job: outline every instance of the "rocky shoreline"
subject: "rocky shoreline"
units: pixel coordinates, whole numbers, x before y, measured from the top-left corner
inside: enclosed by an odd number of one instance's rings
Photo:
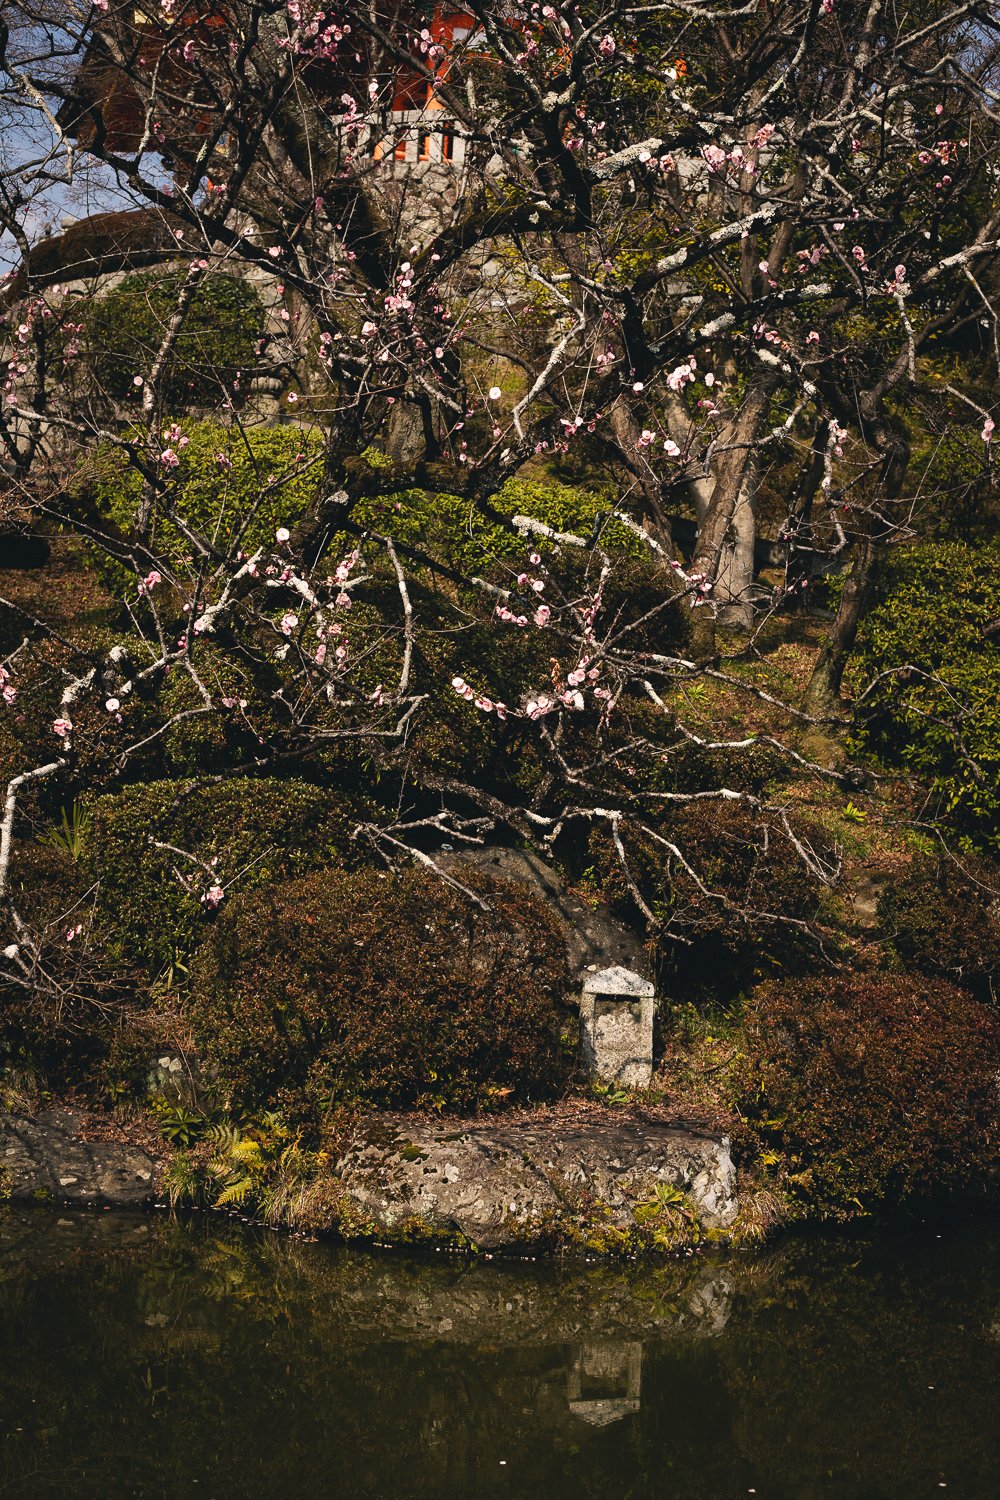
[[[313,1232],[373,1243],[438,1244],[501,1255],[574,1251],[600,1255],[674,1250],[728,1237],[739,1217],[736,1175],[727,1137],[657,1122],[552,1119],[505,1124],[431,1125],[419,1130],[381,1116],[363,1120],[314,1195],[306,1226]],[[13,1201],[45,1201],[78,1208],[139,1209],[163,1197],[163,1161],[133,1142],[88,1138],[87,1116],[76,1110],[53,1107],[32,1116],[0,1116],[0,1165],[3,1193]]]

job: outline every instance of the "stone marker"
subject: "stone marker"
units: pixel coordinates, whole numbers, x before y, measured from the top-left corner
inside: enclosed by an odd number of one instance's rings
[[[654,985],[632,970],[614,966],[585,977],[580,1002],[581,1045],[584,1064],[592,1078],[631,1089],[648,1088],[652,1075],[653,1021],[656,1004]]]

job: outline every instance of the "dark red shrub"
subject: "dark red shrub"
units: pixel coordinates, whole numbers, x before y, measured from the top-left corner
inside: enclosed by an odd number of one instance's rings
[[[236,1108],[253,1108],[283,1097],[314,1109],[335,1101],[464,1108],[537,1099],[552,1094],[567,1072],[560,1044],[560,1002],[566,991],[565,945],[550,917],[524,889],[471,871],[460,877],[479,892],[484,908],[430,874],[325,871],[247,894],[220,917],[195,966],[192,1022],[207,1061]]]
[[[902,966],[947,979],[972,991],[978,998],[995,1002],[1000,996],[1000,895],[1000,873],[996,867],[967,857],[959,861],[942,856],[917,858],[907,872],[882,892],[878,905],[879,918]]]
[[[742,801],[705,799],[685,805],[660,822],[661,843],[632,828],[627,839],[631,875],[659,926],[656,932],[664,990],[679,1001],[716,1000],[728,1004],[762,979],[779,972],[800,972],[823,962],[822,951],[807,927],[818,911],[824,887],[806,865],[780,816]],[[634,903],[611,840],[601,827],[591,841],[591,853],[605,897],[624,914],[635,915]],[[829,837],[819,826],[800,819],[791,825],[798,841],[833,866]]]
[[[748,1056],[744,1109],[764,1139],[785,1154],[790,1187],[818,1215],[843,1219],[910,1199],[981,1185],[997,1159],[1000,1051],[1000,1028],[994,1013],[960,990],[942,981],[883,974],[853,974],[764,985],[754,996],[746,1017]]]

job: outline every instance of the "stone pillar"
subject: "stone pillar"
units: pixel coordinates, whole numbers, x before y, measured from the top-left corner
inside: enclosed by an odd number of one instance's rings
[[[580,1004],[581,1046],[584,1064],[591,1078],[631,1089],[648,1088],[652,1075],[653,1021],[656,1003],[654,985],[635,972],[618,965],[585,977]]]

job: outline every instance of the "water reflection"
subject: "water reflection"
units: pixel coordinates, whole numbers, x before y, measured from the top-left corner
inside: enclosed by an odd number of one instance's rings
[[[568,1373],[567,1394],[569,1410],[575,1416],[592,1425],[602,1427],[639,1412],[641,1403],[642,1345],[640,1341],[610,1341],[606,1340],[582,1344],[573,1351]]]
[[[998,1229],[990,1225],[871,1241],[788,1242],[766,1255],[650,1267],[514,1266],[354,1254],[202,1220],[188,1225],[104,1215],[58,1217],[39,1210],[0,1218],[0,1500],[208,1497],[215,1500],[334,1497],[511,1497],[718,1500],[740,1496],[893,1500],[940,1493],[989,1500],[1000,1492],[994,1401],[1000,1375]]]

